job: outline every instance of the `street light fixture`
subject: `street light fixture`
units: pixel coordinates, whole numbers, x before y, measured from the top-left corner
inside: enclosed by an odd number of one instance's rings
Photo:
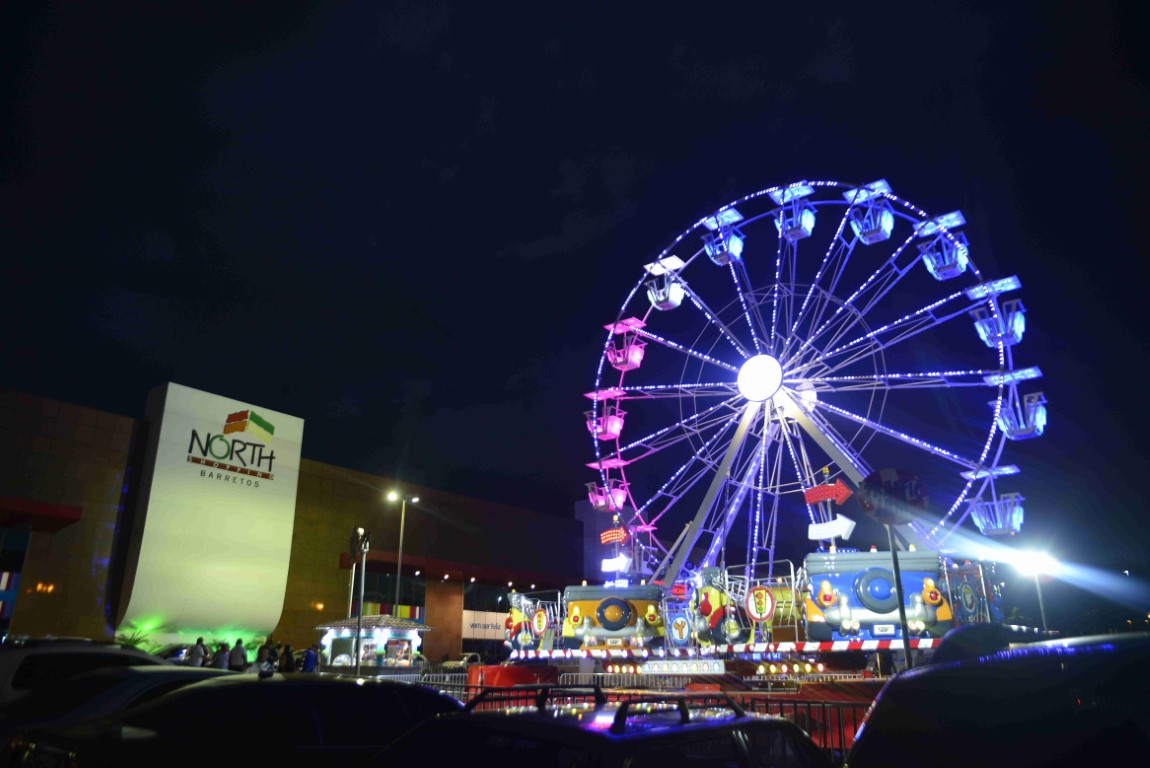
[[[416,495],[402,495],[397,491],[393,490],[388,493],[387,497],[388,501],[394,502],[398,500],[401,502],[401,515],[397,554],[397,569],[396,574],[395,597],[392,610],[394,612],[399,604],[404,535],[406,504],[410,500],[413,504],[418,502],[420,498]]]
[[[359,578],[359,603],[357,613],[357,629],[355,641],[355,674],[359,676],[361,668],[361,647],[363,606],[365,587],[366,560],[369,548],[370,532],[362,528],[355,528],[352,533],[352,545],[357,551],[360,559]],[[357,553],[353,551],[353,555]]]

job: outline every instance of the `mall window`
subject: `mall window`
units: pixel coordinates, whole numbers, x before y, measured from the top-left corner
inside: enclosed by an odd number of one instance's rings
[[[504,585],[496,585],[473,583],[469,583],[464,586],[463,606],[465,610],[485,611],[502,613],[508,610],[506,594],[510,590]]]
[[[364,586],[364,597],[365,603],[374,603],[382,605],[391,605],[395,598],[395,573],[374,573],[369,571],[366,575]],[[411,576],[403,578],[400,584],[400,605],[415,606],[426,606],[426,580],[422,577]]]

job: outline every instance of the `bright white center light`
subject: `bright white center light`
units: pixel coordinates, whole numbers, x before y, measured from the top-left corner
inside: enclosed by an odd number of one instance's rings
[[[771,398],[780,388],[782,381],[782,370],[778,361],[770,355],[757,355],[748,359],[743,365],[738,374],[737,385],[740,393],[750,401],[762,402]]]

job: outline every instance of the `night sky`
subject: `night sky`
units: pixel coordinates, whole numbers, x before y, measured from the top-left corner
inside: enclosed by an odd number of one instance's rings
[[[150,389],[169,380],[305,418],[304,457],[566,516],[591,479],[592,441],[583,423],[604,335],[645,264],[697,219],[750,192],[802,179],[889,182],[896,193],[935,213],[962,209],[980,268],[991,275],[1020,275],[1028,321],[1024,363],[1041,367],[1050,417],[1045,437],[1017,446],[1028,520],[1017,543],[1106,570],[1150,574],[1150,535],[1145,501],[1148,425],[1142,380],[1147,348],[1145,221],[1150,94],[1134,10],[1111,3],[894,2],[879,4],[772,4],[752,14],[736,6],[651,4],[497,6],[471,3],[8,3],[0,13],[0,131],[0,386],[139,418]]]

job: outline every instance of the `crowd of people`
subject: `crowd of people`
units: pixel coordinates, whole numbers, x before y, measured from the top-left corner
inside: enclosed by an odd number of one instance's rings
[[[186,659],[187,665],[224,669],[269,675],[275,673],[315,673],[320,671],[323,647],[320,643],[314,643],[301,653],[294,650],[291,645],[269,639],[257,648],[254,659],[249,661],[248,651],[241,637],[231,647],[225,642],[217,642],[215,651],[211,651],[201,636],[189,650]]]

